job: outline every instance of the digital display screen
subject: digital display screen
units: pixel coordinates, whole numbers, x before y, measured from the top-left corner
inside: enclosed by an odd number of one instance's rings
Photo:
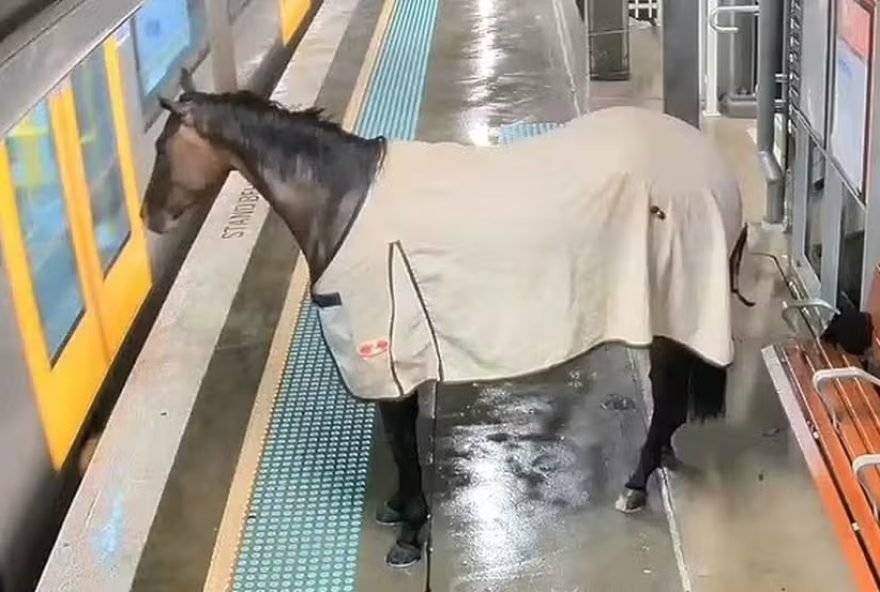
[[[831,150],[849,180],[860,192],[863,186],[870,52],[871,13],[853,0],[838,0],[837,29],[835,39],[835,59],[833,101],[834,106],[831,135]]]

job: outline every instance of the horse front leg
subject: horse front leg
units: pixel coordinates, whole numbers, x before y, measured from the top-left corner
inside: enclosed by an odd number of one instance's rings
[[[377,514],[377,520],[384,524],[401,524],[401,529],[397,541],[386,557],[387,563],[395,567],[405,567],[416,562],[421,558],[421,554],[428,514],[428,509],[423,489],[417,439],[416,424],[418,416],[418,397],[414,394],[399,402],[382,402],[378,403],[387,440],[391,449],[398,472],[398,490]]]
[[[647,482],[655,470],[664,464],[668,466],[678,464],[671,443],[673,434],[687,419],[689,388],[688,383],[694,356],[678,344],[666,339],[658,338],[651,345],[650,353],[653,411],[646,439],[641,449],[637,466],[627,482],[615,505],[622,512],[636,512],[647,504]]]

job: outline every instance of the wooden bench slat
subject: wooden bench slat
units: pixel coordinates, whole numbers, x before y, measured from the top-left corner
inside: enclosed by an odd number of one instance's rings
[[[863,430],[868,431],[858,417],[864,410],[852,399],[860,398],[851,396],[853,391],[837,381],[833,381],[824,388],[838,418],[838,426],[835,431],[832,421],[833,434],[823,434],[823,436],[839,438],[845,447],[848,459],[847,470],[852,473],[852,460],[863,455],[880,451],[880,446],[872,447],[870,442],[864,438]],[[865,485],[869,488],[873,500],[880,500],[880,472],[876,468],[866,471]],[[818,352],[804,349],[800,353],[805,359],[811,374],[823,367],[828,367],[820,357]],[[820,405],[824,406],[819,393],[815,393],[815,397]],[[872,510],[872,522],[876,522]],[[868,501],[874,505],[870,497]]]
[[[858,534],[865,547],[869,561],[876,572],[880,571],[880,527],[875,519],[867,499],[851,468],[851,462],[832,424],[831,418],[820,399],[820,395],[813,390],[811,380],[813,370],[808,365],[807,361],[801,354],[800,350],[789,351],[788,361],[802,395],[803,401],[807,406],[808,415],[821,436],[819,442],[832,469],[832,474],[844,498],[851,515],[859,528]]]
[[[876,421],[880,414],[880,401],[873,386],[856,379],[841,379],[834,382],[835,390],[829,394],[843,403],[850,419],[858,431],[868,452],[880,452],[880,427]],[[817,346],[816,351],[808,351],[807,354],[811,360],[811,365],[814,371],[824,368],[847,368],[852,366],[846,359],[835,352],[821,351]]]
[[[880,452],[880,397],[875,386],[861,380],[850,379],[841,385],[846,391],[846,395],[851,405],[851,413],[863,438],[871,452]],[[824,351],[829,367],[835,368],[860,367],[858,360],[851,356],[838,352]]]
[[[851,512],[839,488],[827,459],[827,453],[814,435],[815,422],[810,419],[811,414],[805,407],[804,396],[795,380],[790,356],[781,344],[764,349],[763,354],[768,369],[786,415],[790,421],[792,432],[804,456],[808,470],[813,480],[827,516],[836,535],[859,592],[878,592],[878,582],[859,534],[853,529]]]

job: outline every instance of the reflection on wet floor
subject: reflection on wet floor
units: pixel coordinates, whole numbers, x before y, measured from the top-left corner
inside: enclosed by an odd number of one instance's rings
[[[453,140],[480,145],[490,144],[490,130],[502,124],[524,121],[566,121],[577,115],[570,91],[570,81],[560,43],[559,25],[551,2],[535,2],[478,0],[473,2],[445,2],[440,5],[419,127],[419,137],[426,140]]]
[[[598,348],[586,356],[536,377],[475,388],[471,386],[450,387],[438,393],[437,463],[432,590],[480,591],[487,590],[673,590],[678,584],[675,560],[658,489],[652,482],[650,509],[639,516],[625,516],[612,509],[620,487],[632,470],[645,430],[643,421],[644,407],[624,350],[616,346]]]

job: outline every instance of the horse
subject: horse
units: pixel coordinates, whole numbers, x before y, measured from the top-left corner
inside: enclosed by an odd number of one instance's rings
[[[731,293],[750,306],[736,285],[746,237],[736,180],[712,144],[697,131],[666,115],[628,108],[614,108],[587,115],[545,135],[510,145],[484,147],[365,138],[347,131],[314,108],[292,110],[247,92],[211,93],[197,91],[184,70],[178,99],[159,99],[169,116],[155,144],[156,157],[140,213],[149,229],[159,234],[169,231],[186,211],[213,196],[228,173],[236,170],[264,197],[290,229],[306,262],[325,341],[351,394],[376,402],[398,472],[397,490],[375,517],[381,524],[399,526],[398,536],[385,561],[401,568],[421,560],[429,518],[416,439],[417,393],[423,385],[525,376],[581,355],[600,343],[614,341],[650,350],[653,413],[638,460],[614,507],[632,513],[646,506],[648,477],[661,466],[678,466],[671,436],[690,418],[699,422],[724,415],[727,368],[732,364]]]

